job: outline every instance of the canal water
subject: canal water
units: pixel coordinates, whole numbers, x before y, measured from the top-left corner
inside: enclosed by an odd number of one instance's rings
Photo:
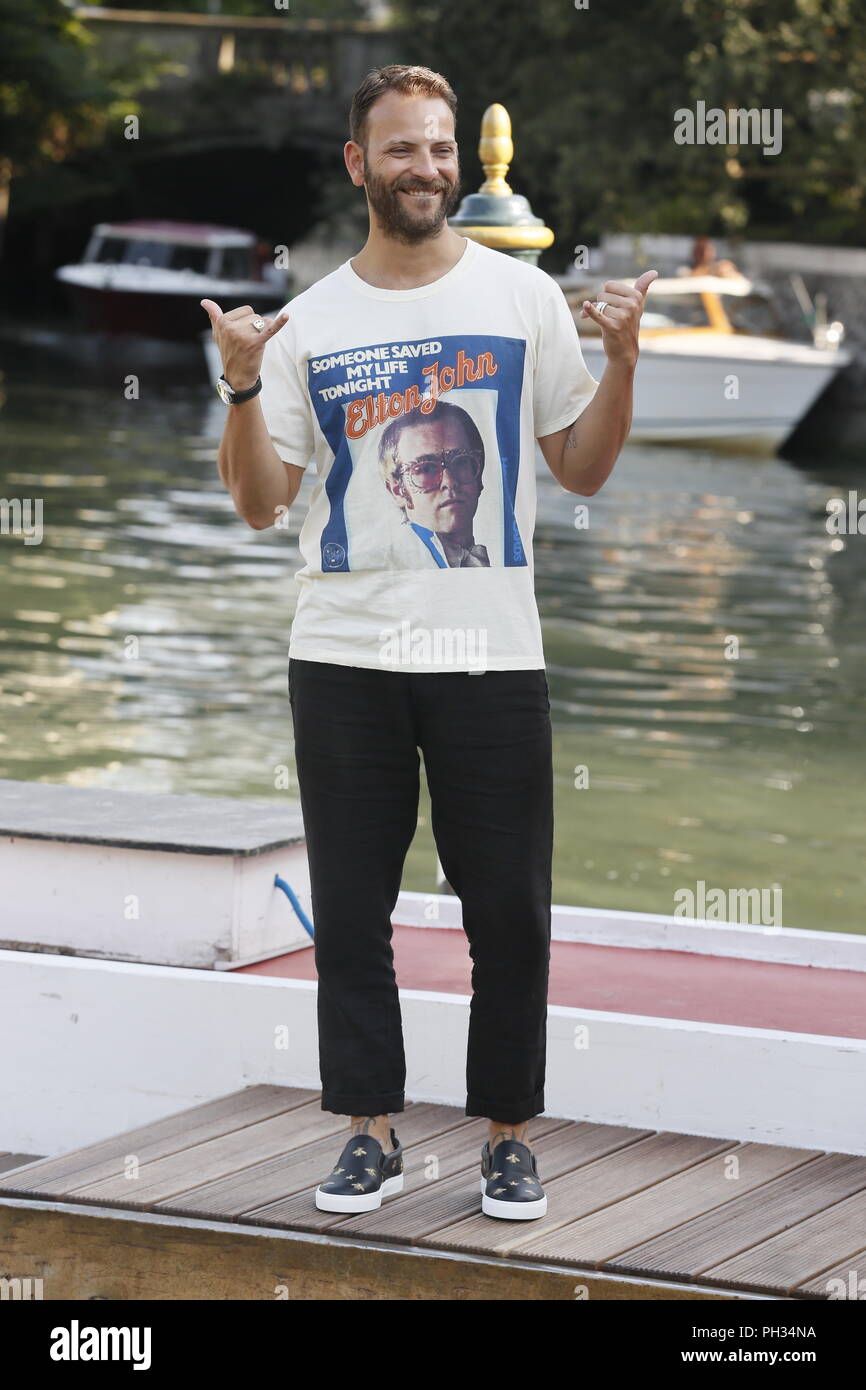
[[[866,764],[866,535],[829,535],[826,502],[861,484],[861,473],[826,456],[796,467],[778,458],[692,448],[627,446],[607,487],[591,500],[565,494],[541,465],[535,555],[555,735],[556,817],[555,902],[669,914],[688,891],[763,889],[774,910],[764,924],[861,933],[866,882],[864,773]],[[3,344],[2,498],[43,498],[43,540],[35,546],[10,533],[0,537],[0,777],[95,786],[244,797],[296,797],[286,673],[299,528],[313,482],[308,474],[288,531],[253,532],[237,518],[218,478],[214,459],[224,412],[195,354],[175,370],[142,371],[138,400],[124,396],[125,362],[89,364]],[[403,887],[436,891],[436,857],[425,793]]]

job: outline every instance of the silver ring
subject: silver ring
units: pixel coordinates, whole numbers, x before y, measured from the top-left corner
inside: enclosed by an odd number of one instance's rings
[[[261,333],[266,327],[265,321],[256,315],[251,321],[251,326]]]
[[[600,301],[596,303],[596,309],[599,314],[603,314],[608,306],[607,301]]]

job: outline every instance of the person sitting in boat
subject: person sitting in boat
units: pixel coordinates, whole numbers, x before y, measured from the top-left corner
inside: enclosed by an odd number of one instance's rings
[[[705,236],[697,236],[694,241],[691,254],[690,265],[679,269],[678,273],[696,276],[717,276],[727,278],[743,278],[742,274],[731,260],[718,258],[713,240]]]

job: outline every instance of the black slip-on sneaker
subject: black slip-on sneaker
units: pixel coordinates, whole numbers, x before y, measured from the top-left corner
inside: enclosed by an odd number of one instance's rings
[[[506,1139],[497,1144],[491,1156],[488,1140],[482,1149],[481,1170],[482,1213],[495,1217],[522,1220],[544,1216],[547,1211],[547,1199],[542,1186],[534,1154],[524,1143],[511,1139]]]
[[[383,1199],[401,1192],[403,1188],[403,1151],[395,1132],[391,1129],[391,1140],[395,1147],[385,1154],[378,1140],[369,1135],[353,1136],[346,1142],[337,1164],[328,1178],[320,1184],[315,1193],[315,1205],[320,1210],[336,1212],[364,1212],[380,1208]]]

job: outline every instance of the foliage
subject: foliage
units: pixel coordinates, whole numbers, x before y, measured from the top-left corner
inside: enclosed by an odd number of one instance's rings
[[[121,130],[124,118],[139,112],[138,97],[155,84],[169,65],[145,42],[139,42],[123,60],[101,55],[93,34],[73,14],[72,7],[61,0],[0,0],[0,156],[11,162],[12,173],[19,174],[62,162],[81,150],[100,145],[109,133]]]
[[[727,233],[833,242],[861,242],[866,196],[866,0],[589,0],[585,9],[574,0],[484,0],[393,0],[393,20],[401,29],[400,56],[444,71],[458,92],[465,191],[477,188],[482,175],[475,154],[482,111],[494,100],[507,105],[516,140],[511,182],[556,231],[558,248],[596,241],[601,231]],[[0,0],[0,203],[4,179],[20,175],[17,207],[28,210],[123,185],[131,176],[121,128],[169,65],[148,42],[146,25],[131,45],[100,44],[97,27],[81,23],[68,0]],[[709,107],[782,110],[783,150],[771,156],[755,145],[677,144],[674,113],[700,101]],[[366,0],[291,0],[286,19],[366,17]],[[241,70],[215,78],[204,109],[237,120],[238,86],[249,79]],[[189,109],[182,101],[148,103],[149,133],[166,133]],[[216,0],[140,0],[149,10],[213,11]],[[222,0],[224,12],[262,16],[265,0]]]
[[[77,144],[100,138],[114,93],[93,62],[90,36],[60,0],[0,0],[0,118],[2,122],[0,148],[17,172],[42,160],[61,160]]]
[[[861,0],[623,0],[613,5],[594,0],[583,10],[561,0],[538,0],[530,9],[520,0],[489,0],[477,8],[459,0],[397,0],[397,14],[409,28],[405,60],[423,62],[448,76],[460,99],[460,134],[467,187],[477,187],[478,165],[472,157],[483,109],[493,101],[503,102],[511,115],[515,139],[514,184],[567,242],[591,242],[603,231],[734,233],[833,241],[861,241],[866,189],[866,4]],[[779,154],[767,155],[756,145],[676,144],[674,112],[700,102],[713,107],[782,109],[783,145]]]

